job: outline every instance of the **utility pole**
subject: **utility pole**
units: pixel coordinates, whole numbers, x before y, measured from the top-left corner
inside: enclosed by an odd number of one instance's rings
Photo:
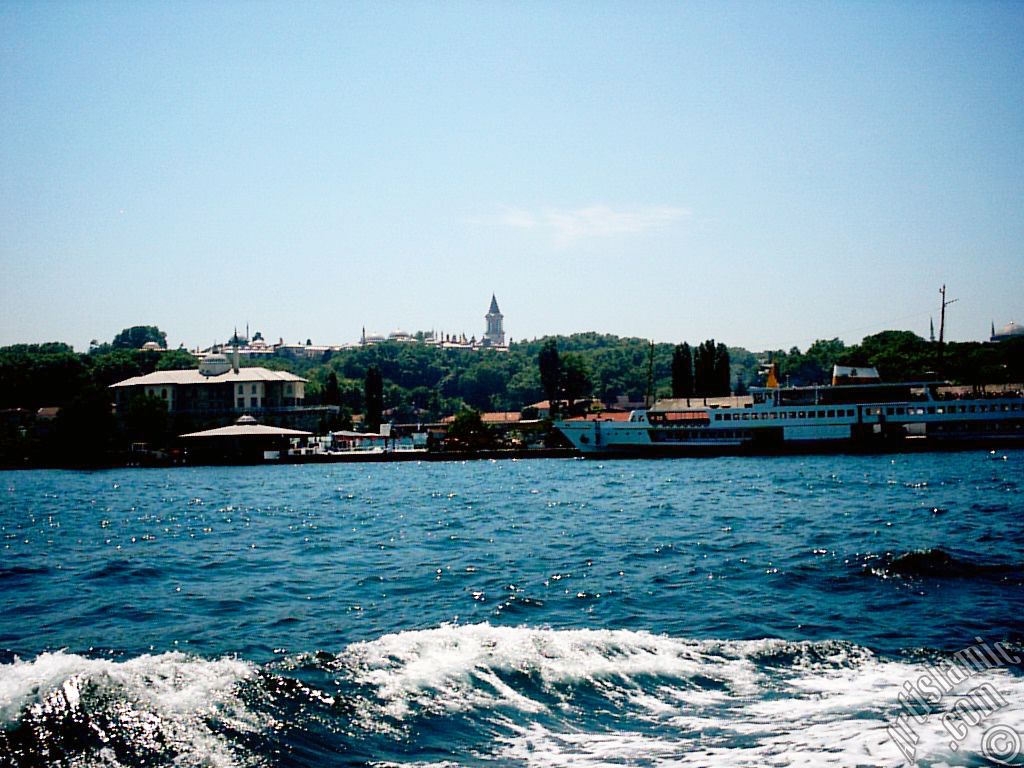
[[[945,313],[946,307],[950,304],[954,303],[959,299],[953,298],[955,299],[946,300],[946,287],[944,283],[940,290],[941,300],[940,322],[939,337],[939,343],[941,346],[944,342]]]

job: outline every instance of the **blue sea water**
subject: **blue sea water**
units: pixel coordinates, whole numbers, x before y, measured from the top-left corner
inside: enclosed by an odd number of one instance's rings
[[[1024,451],[636,461],[565,460],[11,472],[0,473],[0,765],[532,766],[1021,765],[1024,713],[1024,647]],[[895,736],[908,681],[958,668],[956,651],[983,644],[992,661],[941,691]]]

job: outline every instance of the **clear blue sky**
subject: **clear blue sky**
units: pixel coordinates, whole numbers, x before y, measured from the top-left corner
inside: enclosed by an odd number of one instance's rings
[[[708,337],[756,350],[807,345],[816,338],[838,336],[852,342],[884,328],[908,328],[926,336],[942,282],[959,301],[948,309],[948,336],[960,340],[987,338],[989,327],[1024,317],[1024,3],[945,2],[524,2],[181,3],[9,2],[0,5],[0,344],[64,339],[82,349],[133,324],[157,324],[175,345],[207,345],[246,325],[275,341],[354,342],[363,326],[374,331],[431,329],[480,334],[493,290],[513,339],[587,330],[693,343]]]

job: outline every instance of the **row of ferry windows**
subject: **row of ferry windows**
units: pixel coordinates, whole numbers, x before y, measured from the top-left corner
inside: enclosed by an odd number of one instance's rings
[[[878,407],[869,407],[864,409],[864,416],[878,416],[884,414],[889,416],[979,413],[1020,411],[1024,406],[1020,403],[1002,403],[1004,404],[958,405],[948,405],[920,407],[900,407],[896,406]],[[714,417],[716,421],[763,420],[808,418],[834,418],[855,417],[854,409],[822,409],[805,411],[787,411],[760,413],[754,412],[738,414],[715,413]]]
[[[1021,403],[997,403],[993,404],[976,404],[966,405],[948,404],[936,406],[918,407],[887,407],[865,408],[864,415],[880,415],[884,409],[886,415],[909,415],[942,414],[989,413],[1017,411],[1022,409]]]
[[[759,413],[755,412],[747,412],[734,414],[726,413],[714,413],[715,421],[764,420],[808,418],[842,418],[855,416],[855,411],[851,409],[825,409],[818,411],[788,411]]]

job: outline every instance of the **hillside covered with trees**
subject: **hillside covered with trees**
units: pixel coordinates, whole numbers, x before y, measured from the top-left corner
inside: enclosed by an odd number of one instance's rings
[[[362,413],[366,374],[372,366],[381,371],[384,387],[384,407],[394,422],[429,421],[469,408],[481,411],[515,411],[555,395],[550,382],[545,386],[539,361],[544,347],[557,349],[560,378],[557,397],[568,399],[593,397],[611,405],[620,397],[633,402],[642,402],[649,389],[649,372],[655,396],[671,395],[674,345],[655,344],[651,366],[651,346],[648,340],[586,333],[513,343],[508,351],[443,349],[416,343],[387,342],[324,355],[327,359],[289,364],[289,369],[310,379],[306,401],[340,405],[354,413]],[[744,349],[730,348],[727,353],[732,363],[731,374],[748,386],[756,375],[757,357]]]
[[[428,423],[465,411],[516,411],[543,399],[595,398],[610,405],[619,400],[640,403],[649,392],[656,398],[675,396],[711,396],[744,392],[759,381],[759,368],[773,360],[785,385],[827,384],[834,364],[876,366],[886,381],[940,379],[965,384],[1024,382],[1024,341],[949,343],[940,346],[907,331],[884,331],[849,347],[837,339],[815,341],[805,352],[797,348],[756,353],[708,340],[694,344],[651,344],[644,339],[585,333],[516,342],[507,351],[446,349],[415,342],[388,342],[327,353],[313,360],[274,358],[252,364],[288,370],[308,378],[306,405],[339,405],[339,426],[358,413],[396,423]],[[165,350],[166,334],[151,325],[123,330],[110,344],[92,344],[89,353],[78,353],[62,342],[0,347],[0,460],[8,463],[38,408],[57,413],[45,437],[56,445],[79,444],[86,438],[101,450],[141,436],[166,442],[174,437],[165,413],[161,420],[160,403],[144,403],[119,415],[111,413],[109,384],[156,370],[197,367],[195,357],[183,350]],[[151,342],[149,350],[131,346]]]

